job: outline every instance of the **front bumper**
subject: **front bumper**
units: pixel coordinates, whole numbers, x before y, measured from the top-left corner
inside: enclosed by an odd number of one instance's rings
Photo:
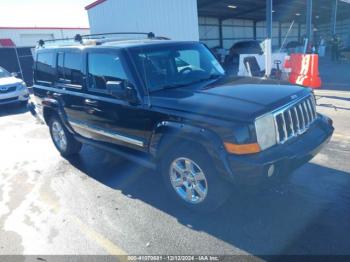
[[[332,122],[329,118],[319,115],[319,117],[305,133],[289,141],[284,144],[275,146],[269,149],[257,154],[237,156],[238,155],[228,155],[226,158],[226,165],[229,170],[229,177],[231,181],[241,184],[254,185],[269,181],[272,181],[290,173],[313,158],[330,139],[334,130]],[[268,171],[272,164],[274,171],[268,174]]]
[[[0,94],[0,105],[22,102],[28,101],[29,97],[29,93],[27,89],[23,89],[25,90],[21,90],[7,93]]]

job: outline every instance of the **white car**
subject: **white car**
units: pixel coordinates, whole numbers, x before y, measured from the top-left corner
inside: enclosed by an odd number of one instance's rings
[[[16,78],[16,74],[11,74],[7,71],[4,68],[0,67],[0,105],[14,103],[19,103],[26,104],[29,98],[29,92],[27,87],[23,80]]]

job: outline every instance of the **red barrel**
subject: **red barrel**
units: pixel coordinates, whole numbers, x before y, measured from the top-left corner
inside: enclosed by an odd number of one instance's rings
[[[286,68],[291,67],[291,72],[289,76],[289,81],[294,84],[300,85],[313,88],[320,88],[322,84],[321,79],[319,75],[318,64],[318,54],[291,54],[289,61],[285,63]]]

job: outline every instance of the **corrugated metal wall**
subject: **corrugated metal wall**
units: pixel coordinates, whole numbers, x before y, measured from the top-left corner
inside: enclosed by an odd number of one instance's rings
[[[223,21],[223,44],[224,48],[228,49],[235,43],[241,41],[251,40],[254,39],[254,25],[253,21],[249,20],[235,19],[228,19]]]
[[[0,28],[0,39],[4,38],[8,38],[12,39],[16,46],[21,47],[32,47],[36,45],[38,40],[42,39],[65,38],[69,38],[73,37],[77,34],[89,34],[90,30],[80,29],[18,29],[14,28],[10,29],[6,29]]]
[[[157,35],[168,37],[175,40],[199,40],[198,25],[197,0],[152,0],[151,2],[148,0],[117,0],[119,1],[108,0],[88,10],[91,33],[126,32],[130,31],[145,32],[153,32]]]
[[[345,19],[347,20],[343,20],[337,21],[336,30],[336,34],[338,34],[343,42],[344,46],[349,47],[350,47],[350,19]],[[331,29],[331,25],[327,24],[324,24],[317,27],[317,31],[315,32],[316,38],[320,37],[321,36],[325,38],[326,40],[330,40],[332,36]]]
[[[236,19],[227,19],[222,22],[223,48],[228,49],[236,42],[254,39],[254,22],[250,20]],[[210,47],[215,47],[220,45],[220,38],[219,19],[210,17],[199,17],[199,30],[200,40],[206,43]],[[285,42],[287,43],[291,41],[298,41],[299,34],[298,31],[298,24],[294,23],[288,35],[287,34],[292,22],[290,23],[285,23],[281,24],[281,41],[279,38],[279,23],[274,21],[273,26],[272,45],[275,47],[279,47],[284,38],[287,37]],[[256,26],[256,39],[262,41],[265,39],[266,31],[265,22],[258,22]],[[305,32],[305,26],[301,25],[301,37]]]

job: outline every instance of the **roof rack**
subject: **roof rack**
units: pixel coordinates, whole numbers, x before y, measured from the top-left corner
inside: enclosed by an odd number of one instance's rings
[[[39,40],[38,43],[37,48],[44,48],[47,46],[71,46],[79,44],[80,45],[100,45],[104,43],[129,40],[133,40],[129,38],[108,37],[106,36],[125,35],[142,35],[146,36],[146,39],[165,40],[170,40],[166,37],[158,37],[152,32],[144,33],[146,32],[113,32],[111,33],[102,33],[98,34],[82,35],[78,34],[73,38],[54,39],[46,40]],[[134,40],[139,38],[135,38]]]

